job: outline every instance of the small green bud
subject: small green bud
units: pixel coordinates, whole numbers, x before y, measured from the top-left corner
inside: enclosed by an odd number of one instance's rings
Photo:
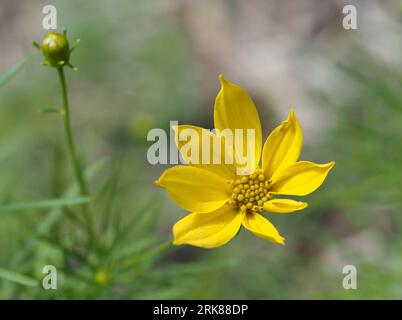
[[[44,56],[45,60],[45,64],[57,68],[65,66],[65,65],[70,66],[69,60],[71,51],[69,45],[69,43],[65,34],[61,34],[54,32],[48,32],[45,36],[40,46],[40,50],[41,50]]]

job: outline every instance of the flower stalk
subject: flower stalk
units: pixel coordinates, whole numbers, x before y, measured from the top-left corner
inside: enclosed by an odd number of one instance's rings
[[[64,126],[67,144],[68,149],[73,165],[76,178],[82,195],[87,195],[88,191],[85,179],[82,170],[80,162],[77,156],[75,145],[73,138],[71,127],[70,111],[66,84],[64,71],[63,67],[57,67],[61,88],[62,93],[63,109],[62,115],[64,119]]]
[[[79,189],[81,195],[86,196],[90,193],[89,192],[83,171],[77,154],[71,127],[71,119],[67,85],[65,77],[64,67],[69,67],[74,70],[78,70],[70,64],[70,56],[72,52],[78,44],[80,40],[76,40],[71,47],[67,38],[67,33],[66,30],[61,34],[54,32],[50,32],[46,34],[40,45],[35,42],[33,43],[43,54],[45,60],[43,64],[50,67],[56,68],[59,78],[62,96],[62,109],[60,113],[63,118],[68,153],[72,163],[75,176]],[[88,211],[87,205],[83,205],[82,210],[85,217],[88,231],[91,239],[94,239],[94,235],[92,219]]]

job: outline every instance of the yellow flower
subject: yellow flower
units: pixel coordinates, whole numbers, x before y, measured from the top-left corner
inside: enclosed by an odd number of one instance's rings
[[[212,248],[226,244],[236,235],[242,226],[261,238],[283,245],[285,240],[268,220],[260,214],[264,211],[279,213],[288,213],[298,211],[307,207],[308,203],[276,197],[279,195],[304,196],[313,192],[320,186],[335,163],[317,164],[306,161],[298,161],[302,146],[302,130],[292,109],[288,119],[271,132],[262,149],[262,136],[260,119],[253,101],[245,90],[220,76],[221,89],[215,101],[214,118],[215,128],[220,130],[229,129],[255,129],[255,151],[252,157],[256,165],[251,175],[238,175],[239,162],[235,160],[231,164],[225,164],[223,157],[229,152],[224,148],[221,164],[207,164],[193,161],[187,165],[176,166],[166,170],[156,182],[158,186],[163,187],[178,205],[191,213],[176,223],[173,229],[175,245],[188,244],[199,247]],[[179,149],[185,144],[196,144],[191,147],[198,148],[200,156],[204,145],[205,139],[213,140],[217,134],[199,127],[184,125],[174,127],[178,137],[183,130],[190,128],[197,131],[203,138],[200,143],[196,138],[185,142],[175,139]],[[244,144],[242,149],[234,140],[234,160],[239,149],[249,152]],[[187,155],[181,154],[184,160],[188,159]],[[262,156],[262,167],[258,167]]]
[[[108,283],[109,279],[109,275],[107,271],[103,270],[98,270],[95,275],[95,282],[100,285],[104,285]]]

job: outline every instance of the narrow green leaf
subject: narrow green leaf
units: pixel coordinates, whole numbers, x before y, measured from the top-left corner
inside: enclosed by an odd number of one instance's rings
[[[27,63],[27,62],[31,60],[33,56],[33,52],[32,52],[28,54],[19,62],[10,69],[1,75],[0,76],[0,88],[7,84],[10,81],[23,70],[23,69]]]
[[[49,231],[63,215],[63,211],[58,208],[54,208],[48,215],[40,224],[37,229],[38,234],[43,234]],[[88,168],[85,171],[85,175],[88,180],[90,180],[96,176],[103,168],[107,162],[107,158],[103,158],[98,160]],[[65,197],[71,197],[75,195],[79,192],[78,185],[74,182],[67,190],[65,193]]]
[[[62,110],[57,108],[43,108],[38,110],[38,113],[56,113],[61,114],[62,112]]]
[[[2,279],[23,285],[33,287],[38,285],[38,281],[35,279],[15,272],[0,268],[0,279]]]
[[[45,219],[41,222],[37,228],[37,236],[45,234],[50,231],[52,227],[56,224],[63,215],[63,211],[59,208],[53,208],[49,213]],[[27,260],[30,255],[34,250],[39,242],[37,238],[33,238],[28,241],[25,247],[14,256],[10,264],[12,266],[17,266]],[[98,160],[90,166],[85,170],[85,175],[88,180],[90,180],[96,176],[104,167],[108,161],[106,157]],[[64,194],[67,197],[72,197],[78,193],[78,185],[74,182],[66,191]]]
[[[66,206],[70,206],[82,204],[87,203],[90,201],[89,197],[78,197],[74,198],[70,198],[52,199],[33,202],[14,204],[0,205],[0,213],[19,211],[29,210],[36,209],[43,209],[56,208]]]

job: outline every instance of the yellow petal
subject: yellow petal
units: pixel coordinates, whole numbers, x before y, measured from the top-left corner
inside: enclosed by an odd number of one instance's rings
[[[306,202],[302,202],[288,199],[272,199],[264,204],[264,210],[269,211],[267,212],[282,213],[288,213],[305,209],[308,205]]]
[[[307,195],[315,191],[324,181],[327,175],[336,162],[332,162],[325,164],[317,164],[306,161],[300,161],[284,169],[273,181],[270,191],[280,194],[302,196]]]
[[[203,213],[214,211],[224,205],[230,197],[231,193],[230,185],[222,178],[216,174],[202,169],[190,166],[175,166],[165,171],[156,183],[159,186],[165,188],[168,193],[176,203],[184,209],[188,211]]]
[[[242,225],[247,229],[257,236],[270,241],[280,244],[284,245],[285,238],[282,237],[272,223],[258,213],[249,213],[243,214]]]
[[[178,150],[181,151],[181,156],[186,163],[200,168],[208,170],[221,176],[228,180],[235,179],[236,177],[236,172],[233,163],[233,155],[226,151],[225,145],[225,141],[218,139],[218,137],[209,130],[200,127],[189,125],[181,125],[172,127],[175,132],[175,140]]]
[[[206,214],[201,214],[193,213],[188,215],[184,218],[176,223],[173,228],[174,238],[174,244],[178,245],[185,244],[206,248],[213,248],[224,245],[232,239],[237,233],[241,225],[242,216],[233,206],[226,205],[221,208],[213,212]]]
[[[251,159],[246,165],[256,168],[259,163],[262,144],[262,138],[261,125],[258,112],[252,100],[246,91],[239,86],[229,82],[221,75],[220,77],[221,85],[221,89],[216,98],[214,112],[214,117],[215,129],[221,130],[228,129],[232,130],[233,137],[236,136],[234,129],[242,130],[243,137],[242,141],[234,138],[235,160],[238,166],[242,167],[246,164],[243,160],[248,161],[244,158]],[[248,153],[247,129],[252,129],[254,132],[254,140],[250,140],[254,145],[254,152]]]
[[[272,178],[274,174],[279,173],[281,170],[294,163],[298,160],[302,146],[302,130],[292,108],[287,120],[285,121],[271,132],[264,145],[262,160],[263,172],[268,179]]]

